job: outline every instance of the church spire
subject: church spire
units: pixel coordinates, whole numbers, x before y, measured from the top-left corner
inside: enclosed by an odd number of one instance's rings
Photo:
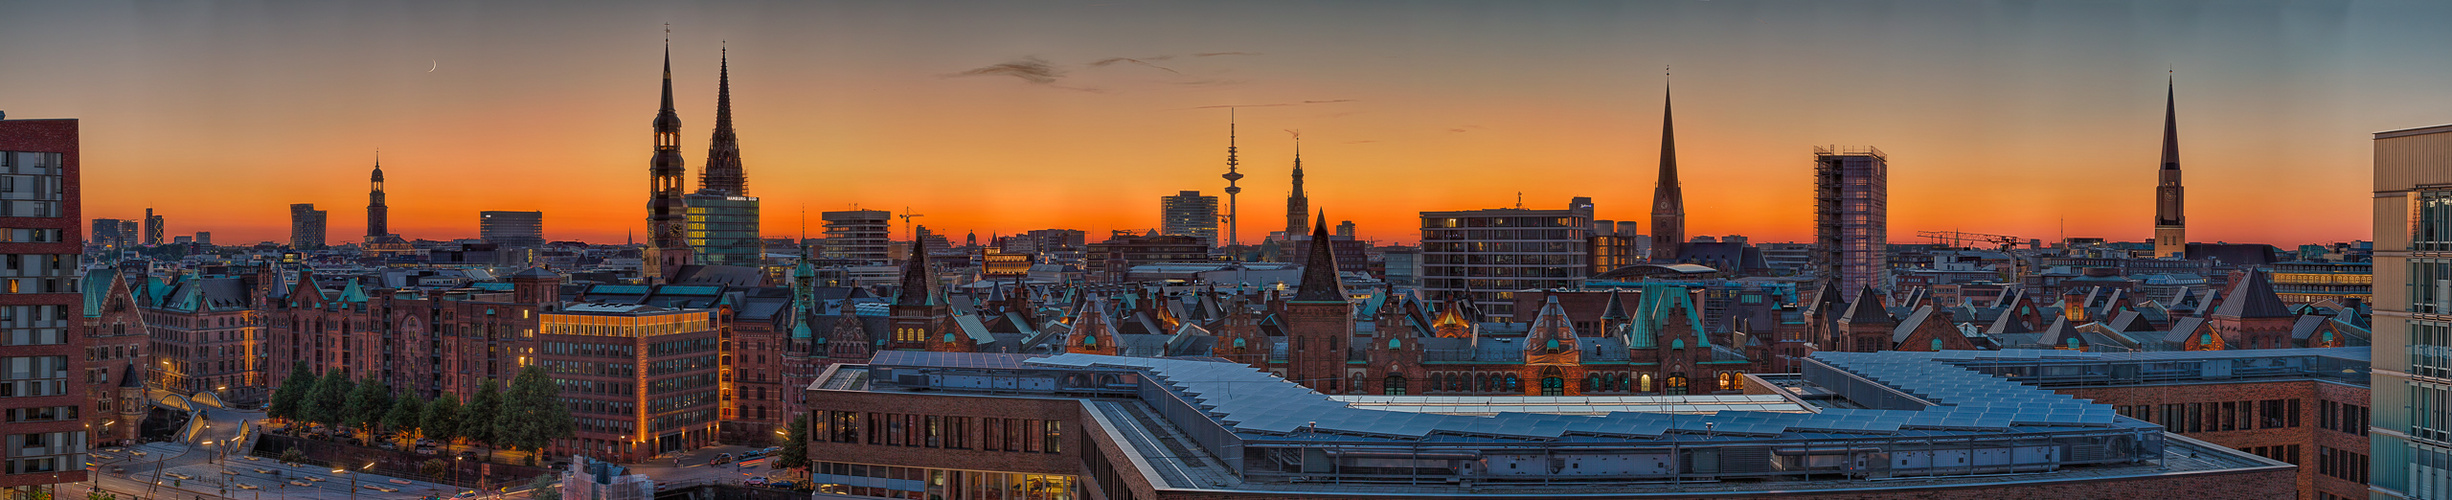
[[[1660,160],[1654,198],[1651,259],[1655,261],[1668,262],[1678,258],[1680,247],[1684,241],[1684,214],[1681,188],[1676,170],[1671,93],[1664,83],[1663,125]]]
[[[727,196],[742,196],[746,194],[744,173],[742,167],[737,137],[734,131],[730,106],[728,67],[728,49],[724,49],[719,74],[719,96],[716,111],[716,123],[711,140],[707,163],[702,169],[701,192]]]
[[[654,146],[650,166],[650,187],[647,223],[650,234],[647,251],[642,255],[642,282],[658,283],[670,280],[680,267],[688,263],[691,251],[683,237],[683,213],[687,206],[682,197],[682,177],[685,171],[683,159],[679,150],[679,131],[681,124],[675,111],[671,79],[669,31],[668,26],[663,61],[661,106],[653,122]]]
[[[370,177],[370,188],[369,203],[367,211],[367,235],[372,243],[371,238],[388,235],[388,210],[386,202],[386,194],[385,181],[380,162],[380,154],[379,149],[376,154],[374,167]]]
[[[2175,77],[2167,81],[2166,112],[2156,197],[2155,242],[2155,253],[2157,257],[2184,256],[2186,251],[2184,195],[2177,142]]]
[[[1299,302],[1343,302],[1347,301],[1338,272],[1337,260],[1333,252],[1323,210],[1321,210],[1309,241],[1310,250],[1305,261],[1299,289],[1292,300]]]
[[[1290,193],[1287,202],[1287,224],[1284,235],[1289,241],[1306,232],[1307,215],[1309,215],[1307,195],[1304,186],[1304,174],[1300,154],[1299,132],[1294,135],[1295,145]]]

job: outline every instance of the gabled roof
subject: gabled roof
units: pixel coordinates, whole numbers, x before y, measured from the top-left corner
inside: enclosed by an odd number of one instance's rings
[[[1936,321],[1937,309],[1929,304],[1915,308],[1910,314],[1895,327],[1891,336],[1890,343],[1895,346],[1908,340],[1917,329],[1926,321]]]
[[[89,270],[80,280],[80,289],[83,295],[84,317],[100,317],[104,304],[108,301],[114,283],[118,278],[117,267],[102,267]]]
[[[1869,287],[1865,287],[1860,291],[1856,300],[1850,304],[1848,309],[1844,316],[1845,320],[1852,324],[1867,325],[1894,324],[1896,319],[1890,316],[1884,304],[1882,295]]]
[[[2250,268],[2239,282],[2234,284],[2227,300],[2223,301],[2213,315],[2243,318],[2285,318],[2292,317],[2293,313],[2279,298],[2265,272],[2260,269]]]

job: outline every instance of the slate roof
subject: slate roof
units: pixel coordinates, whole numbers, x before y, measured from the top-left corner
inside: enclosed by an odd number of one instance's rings
[[[2213,314],[2221,316],[2244,318],[2286,318],[2295,315],[2278,297],[2265,271],[2258,269],[2249,269],[2244,278],[2233,285],[2227,299],[2220,304]]]

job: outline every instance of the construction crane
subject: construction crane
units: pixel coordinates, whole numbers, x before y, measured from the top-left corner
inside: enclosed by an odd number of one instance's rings
[[[2023,239],[2013,236],[1953,231],[1918,231],[1917,236],[1931,240],[1935,244],[1945,244],[1952,247],[1963,247],[1965,242],[1989,242],[1995,244],[1999,250],[2006,250],[2016,247]]]
[[[925,214],[921,214],[911,213],[912,209],[906,206],[905,212],[895,216],[902,219],[906,226],[906,232],[912,239],[913,244],[917,245],[920,243],[913,224],[912,219],[925,216]]]

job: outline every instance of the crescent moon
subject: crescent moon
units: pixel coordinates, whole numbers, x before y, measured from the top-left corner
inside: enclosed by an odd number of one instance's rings
[[[434,70],[439,68],[439,60],[433,60],[430,68],[429,73],[433,72]]]

